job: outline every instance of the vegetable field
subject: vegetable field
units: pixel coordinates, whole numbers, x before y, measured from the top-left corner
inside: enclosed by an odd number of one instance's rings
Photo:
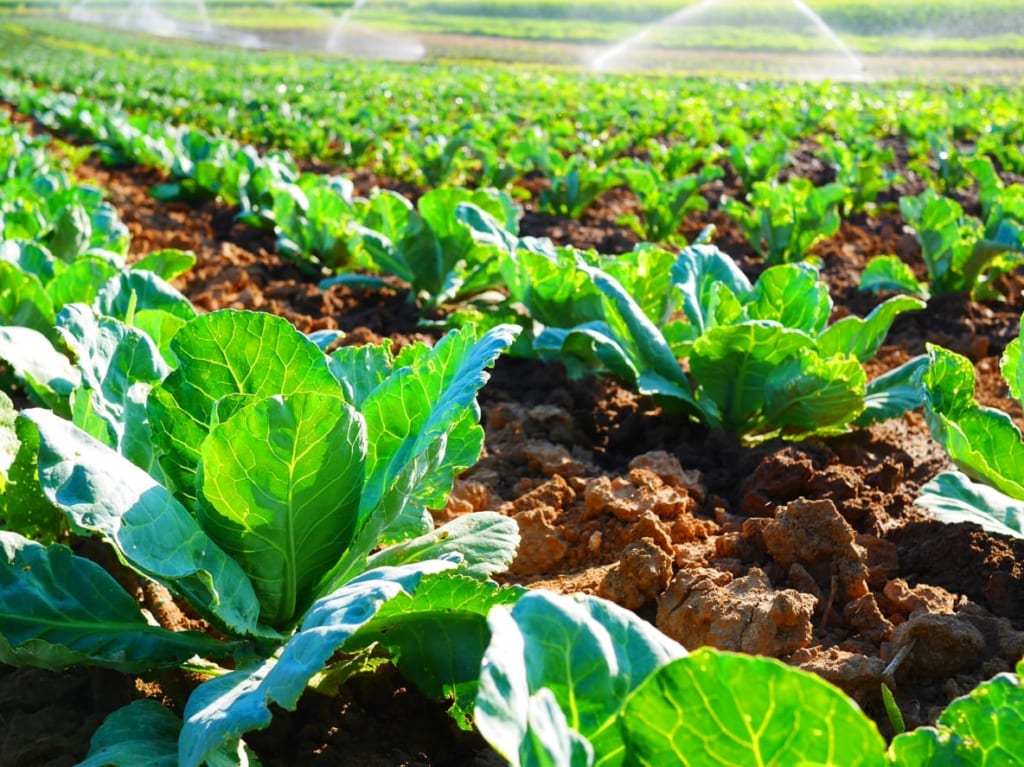
[[[1024,763],[1024,348],[1024,95],[1014,83],[767,82],[442,61],[406,64],[186,43],[43,17],[35,9],[0,21],[0,765],[180,765],[1008,765]],[[468,4],[407,2],[405,13],[457,13]],[[853,24],[877,4],[823,3]],[[1020,35],[1009,28],[1003,54],[1013,57]]]

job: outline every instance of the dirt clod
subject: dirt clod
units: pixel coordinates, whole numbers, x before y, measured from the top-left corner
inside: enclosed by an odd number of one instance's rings
[[[976,665],[985,647],[985,639],[981,632],[969,622],[955,615],[918,614],[896,627],[892,635],[890,654],[893,658],[907,647],[913,645],[895,673],[895,679],[913,678],[938,679],[969,670]]]
[[[656,624],[662,631],[690,649],[705,645],[721,649],[778,657],[787,655],[809,643],[812,637],[811,617],[817,600],[813,596],[788,589],[775,591],[764,572],[755,568],[746,576],[734,579],[720,571],[705,569],[677,573],[663,596],[659,599]]]
[[[597,592],[598,596],[611,600],[628,609],[639,610],[654,602],[659,595],[667,588],[673,572],[673,558],[652,539],[645,537],[629,545],[623,550],[620,560],[608,571]]]
[[[764,526],[761,531],[766,550],[781,567],[787,569],[797,562],[813,573],[827,567],[829,576],[837,576],[841,597],[844,602],[864,597],[868,592],[867,580],[868,574],[865,564],[866,552],[856,544],[854,530],[839,513],[831,500],[810,501],[802,499],[791,502],[778,510],[773,521]]]

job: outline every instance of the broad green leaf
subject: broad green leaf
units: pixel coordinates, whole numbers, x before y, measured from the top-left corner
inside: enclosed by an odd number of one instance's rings
[[[882,290],[902,292],[925,299],[929,298],[926,284],[918,281],[912,269],[896,255],[882,255],[875,257],[868,261],[861,275],[859,286],[862,291],[877,292]]]
[[[368,558],[369,567],[396,566],[457,553],[464,557],[464,566],[461,572],[478,577],[486,577],[503,572],[510,566],[520,543],[518,523],[511,519],[491,511],[482,511],[460,516],[440,527],[413,539],[401,542],[375,553]]]
[[[152,477],[106,446],[46,410],[30,409],[21,414],[37,428],[40,442],[38,463],[40,480],[46,496],[65,511],[76,530],[101,534],[130,566],[186,598],[196,610],[234,634],[256,634],[259,605],[250,582],[243,571],[201,529],[195,519]]]
[[[268,397],[242,409],[212,428],[201,449],[202,460],[200,471],[202,498],[198,516],[204,529],[247,573],[261,604],[261,622],[276,626],[286,626],[314,600],[317,583],[337,562],[354,536],[367,447],[363,419],[340,398],[315,393]]]
[[[1024,352],[1024,343],[1019,337],[1014,339],[1007,345],[1001,358],[1001,372],[1009,387],[1011,393],[1018,401],[1024,401],[1024,367],[1021,363]]]
[[[45,288],[56,310],[70,303],[91,303],[105,284],[117,274],[117,269],[108,259],[85,255],[77,258],[63,269],[47,284]]]
[[[614,337],[614,332],[604,321],[593,321],[567,329],[547,327],[535,337],[533,349],[542,360],[557,361],[564,365],[569,376],[574,379],[598,373],[610,373],[633,383],[639,382],[641,373],[626,344]],[[667,385],[666,392],[678,387]]]
[[[621,716],[628,765],[753,765],[776,766],[814,764],[836,767],[866,767],[885,764],[885,743],[871,720],[842,692],[819,677],[784,665],[773,659],[728,653],[702,648],[655,671],[628,697]]]
[[[322,670],[331,657],[390,600],[403,593],[414,593],[423,576],[455,567],[452,561],[432,560],[427,562],[398,568],[382,568],[366,572],[312,605],[298,630],[288,641],[277,656],[208,681],[196,688],[186,704],[184,715],[185,722],[179,740],[179,767],[198,767],[213,752],[225,744],[234,742],[246,732],[267,727],[273,718],[269,705],[274,703],[292,711],[311,678]]]
[[[437,234],[419,212],[413,212],[410,216],[405,229],[389,251],[390,259],[385,262],[378,262],[378,267],[385,271],[392,271],[387,267],[393,263],[393,272],[410,283],[418,298],[429,302],[432,298],[445,292],[446,279],[449,273],[445,252]]]
[[[156,347],[147,335],[110,317],[99,317],[84,304],[72,304],[65,307],[58,317],[57,329],[67,345],[76,354],[82,377],[81,388],[75,392],[76,415],[79,398],[87,399],[89,411],[97,417],[103,428],[102,432],[90,430],[86,424],[76,420],[76,424],[104,443],[108,444],[141,468],[151,472],[155,461],[152,450],[151,430],[147,420],[145,402],[152,385],[162,380],[170,372]]]
[[[92,226],[88,213],[81,204],[71,203],[64,208],[56,222],[48,243],[49,248],[55,257],[63,261],[70,263],[87,250],[92,236]]]
[[[507,255],[513,255],[517,249],[520,241],[516,234],[518,227],[509,228],[489,212],[470,202],[460,202],[455,209],[455,218],[468,227],[473,237],[477,242],[495,247],[498,251]]]
[[[53,278],[59,263],[45,247],[38,243],[34,242],[0,239],[0,261],[4,261],[15,266],[23,273],[33,274],[42,285],[48,284]],[[0,210],[0,233],[2,230],[2,210]]]
[[[991,487],[974,482],[961,472],[942,472],[923,486],[915,503],[929,510],[935,518],[942,522],[954,524],[964,522],[977,524],[991,533],[1024,538],[1024,501],[1012,498]]]
[[[148,767],[177,767],[177,740],[181,727],[181,720],[168,708],[154,700],[137,700],[109,715],[93,735],[86,758],[78,763],[75,767],[133,767],[144,764]]]
[[[965,760],[957,751],[961,740],[953,733],[946,731],[941,732],[932,727],[920,727],[912,731],[897,735],[892,742],[889,752],[891,763],[897,767],[969,767],[972,763]]]
[[[434,290],[429,303],[434,305],[456,297],[460,293],[473,293],[493,286],[497,283],[498,267],[491,257],[490,249],[477,244],[468,226],[463,224],[457,216],[459,205],[472,204],[501,221],[508,230],[515,231],[517,210],[506,193],[487,189],[470,190],[457,188],[438,188],[423,194],[418,203],[418,214],[433,233],[440,251],[438,285],[449,285],[447,289]]]
[[[932,294],[972,290],[985,262],[996,253],[972,255],[975,241],[980,234],[981,222],[964,216],[963,210],[959,203],[930,189],[915,197],[904,196],[900,198],[899,205],[904,218],[914,229],[922,250],[922,257],[929,273],[929,284]]]
[[[777,366],[799,354],[802,349],[813,348],[813,340],[800,331],[788,329],[770,321],[750,321],[737,325],[712,327],[694,342],[690,359],[690,373],[698,387],[698,402],[709,423],[730,432],[743,433],[757,426],[763,413],[765,397],[765,383],[772,377]]]
[[[148,336],[158,348],[166,364],[173,368],[177,366],[178,361],[170,348],[170,344],[175,334],[185,325],[186,321],[176,315],[161,309],[140,309],[135,312],[133,319],[132,326],[136,328]]]
[[[383,382],[393,371],[393,357],[390,340],[385,340],[383,344],[341,347],[330,354],[330,369],[343,388],[346,400],[359,409],[373,390]]]
[[[515,260],[505,261],[505,280],[509,287],[512,299],[521,303],[526,307],[531,318],[544,325],[555,328],[569,328],[592,321],[603,316],[604,299],[591,278],[577,266],[580,260],[576,251],[570,248],[560,248],[555,253],[529,251],[521,248],[516,253]]]
[[[101,567],[90,560],[73,555],[69,548],[60,544],[45,546],[11,532],[0,533],[0,661],[17,666],[30,665],[56,670],[82,664],[100,665],[128,672],[136,672],[177,666],[195,654],[217,657],[229,655],[233,647],[196,632],[173,632],[148,623],[134,599]]]
[[[875,308],[863,319],[853,316],[843,318],[833,324],[817,337],[819,354],[826,357],[841,354],[850,355],[863,362],[873,358],[877,353],[897,316],[906,312],[919,310],[925,307],[924,301],[910,296],[896,296],[887,300]]]
[[[712,326],[715,313],[712,299],[716,286],[721,285],[735,296],[745,300],[752,289],[752,285],[733,260],[716,247],[707,245],[693,245],[682,250],[672,271],[673,280],[683,295],[682,307],[688,319],[699,334]]]
[[[130,307],[136,310],[160,310],[165,311],[187,322],[196,316],[196,311],[189,300],[171,285],[155,273],[143,270],[122,272],[116,275],[104,285],[95,298],[93,306],[97,313],[114,317],[127,322]]]
[[[854,423],[858,426],[865,426],[891,418],[896,418],[923,405],[924,396],[918,382],[923,370],[928,367],[928,356],[919,355],[867,383],[864,401],[864,411]]]
[[[573,740],[564,732],[566,727],[588,741],[594,753],[593,765],[621,765],[626,755],[619,715],[625,697],[657,668],[686,653],[682,647],[633,614],[609,602],[592,597],[565,597],[542,591],[531,591],[521,597],[512,610],[497,606],[488,617],[492,637],[481,667],[475,718],[480,732],[499,753],[515,765],[553,763],[545,733],[551,734],[560,749]],[[545,695],[552,695],[565,722],[550,720]]]
[[[71,393],[81,382],[81,375],[65,356],[54,348],[48,337],[31,328],[11,326],[0,328],[0,358],[9,365],[15,376],[23,381],[29,393],[40,403],[62,415],[70,415],[69,400]]]
[[[359,513],[373,539],[361,539],[372,548],[382,542],[394,542],[426,533],[433,526],[425,509],[443,507],[457,473],[477,462],[483,441],[475,395],[489,377],[485,371],[512,342],[518,329],[500,325],[477,340],[473,327],[448,333],[429,353],[421,353],[410,366],[399,368],[404,358],[396,359],[396,371],[366,397],[361,410],[366,420],[367,443],[366,480]],[[410,471],[418,477],[412,486],[406,485]],[[353,552],[353,556],[366,556],[370,548]]]
[[[15,430],[17,441],[15,458],[6,470],[6,485],[0,498],[0,517],[3,529],[18,533],[41,543],[49,543],[58,540],[69,529],[65,514],[45,496],[39,482],[38,471],[39,436],[35,428],[27,420],[18,418],[15,422]]]
[[[941,347],[928,345],[929,364],[921,379],[925,394],[925,415],[933,436],[944,448],[956,465],[972,478],[983,481],[1013,498],[1024,501],[1024,474],[1020,471],[1024,463],[1024,440],[1009,415],[998,410],[977,405],[974,395],[975,390],[974,369],[969,360]]]
[[[151,392],[147,406],[156,444],[163,452],[160,461],[178,495],[190,503],[196,498],[195,471],[200,459],[199,448],[208,433],[215,401],[229,395],[244,394],[262,398],[280,394],[321,393],[337,397],[341,389],[331,373],[326,356],[310,341],[285,320],[268,314],[225,310],[197,317],[179,331],[171,342],[171,349],[179,361],[179,367]]]
[[[171,767],[178,766],[178,738],[183,722],[172,710],[156,701],[144,699],[135,701],[111,713],[93,735],[87,755],[76,767]],[[240,742],[234,750],[229,743],[209,755],[206,762],[207,767],[247,767],[258,764]]]
[[[1024,671],[1024,661],[1017,665],[1015,674],[1003,673],[980,685],[966,695],[953,701],[939,717],[938,727],[951,729],[964,743],[963,754],[975,763],[985,765],[1010,764],[1024,754],[1024,687],[1021,682],[1021,676]]]
[[[862,412],[865,392],[866,376],[860,363],[851,357],[838,357],[824,359],[806,347],[798,354],[777,365],[764,382],[764,419],[770,433],[781,428],[782,435],[788,438],[798,438],[813,434],[825,434],[846,431],[846,426]]]
[[[5,261],[0,261],[0,324],[10,326],[19,326],[34,329],[49,338],[53,338],[52,329],[55,319],[55,310],[52,301],[36,276],[23,272],[17,267]]]
[[[462,729],[470,729],[473,702],[477,694],[481,660],[490,640],[486,614],[496,605],[511,605],[525,592],[522,588],[501,588],[497,584],[464,575],[460,571],[448,571],[425,577],[413,594],[400,594],[386,604],[344,646],[345,651],[353,651],[377,643],[390,653],[400,671],[428,697],[453,701],[450,713]]]
[[[152,252],[133,264],[133,269],[150,271],[155,273],[164,280],[170,281],[191,269],[196,261],[196,256],[190,252],[173,249],[166,249]]]
[[[560,767],[564,765],[595,765],[594,748],[588,740],[569,726],[565,714],[550,689],[542,688],[530,698],[529,707],[523,741],[518,754],[520,761],[513,759],[511,763],[534,767]]]
[[[1014,673],[1003,673],[980,685],[966,695],[954,700],[940,715],[936,727],[919,728],[913,732],[896,736],[890,751],[897,766],[952,767],[992,767],[1017,764],[1024,749],[1024,686],[1020,683],[1024,672],[1024,662],[1019,662]]]
[[[753,320],[773,320],[787,328],[802,331],[812,336],[818,336],[828,323],[832,308],[832,302],[826,285],[820,280],[818,270],[810,264],[784,264],[768,268],[760,275],[745,303],[747,315]]]
[[[670,252],[649,244],[640,244],[631,251],[606,261],[603,265],[603,271],[617,281],[651,322],[658,326],[666,320],[675,308],[669,303],[673,296],[672,285],[672,268],[678,258]]]
[[[667,341],[658,328],[645,314],[639,305],[617,280],[599,269],[589,266],[581,258],[578,262],[578,269],[588,275],[604,296],[604,306],[603,317],[611,330],[610,335],[614,343],[621,346],[626,352],[626,358],[637,373],[636,377],[641,393],[669,396],[692,404],[692,398],[686,376]]]

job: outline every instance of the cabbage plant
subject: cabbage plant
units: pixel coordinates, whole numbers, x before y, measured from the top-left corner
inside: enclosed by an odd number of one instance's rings
[[[897,315],[924,307],[921,299],[899,295],[880,304],[865,318],[850,316],[830,324],[833,302],[814,265],[782,264],[769,268],[752,284],[731,258],[711,245],[692,245],[676,255],[646,244],[615,258],[553,246],[549,242],[511,237],[479,210],[462,209],[462,215],[472,223],[476,236],[497,250],[510,295],[503,309],[492,313],[492,317],[516,316],[529,329],[527,353],[563,363],[570,375],[613,374],[668,406],[689,411],[695,419],[753,442],[778,436],[789,439],[828,435],[898,415],[921,403],[911,379],[917,361],[868,383],[863,364],[876,354]]]
[[[486,577],[507,567],[518,543],[515,522],[484,511],[435,530],[428,510],[444,504],[456,473],[475,462],[483,445],[475,394],[486,378],[484,370],[513,339],[514,329],[500,326],[478,338],[471,327],[447,335],[433,348],[415,344],[393,355],[388,346],[342,349],[329,356],[283,320],[263,313],[221,311],[195,318],[179,331],[171,344],[177,363],[147,394],[145,411],[163,482],[75,425],[44,409],[27,409],[18,418],[35,447],[39,482],[46,498],[63,512],[73,533],[98,536],[138,575],[164,585],[216,629],[216,635],[170,631],[149,622],[135,601],[106,571],[60,544],[45,545],[12,531],[0,533],[0,661],[56,669],[89,663],[135,673],[189,664],[212,677],[193,691],[173,737],[150,744],[181,765],[244,763],[241,735],[269,724],[271,702],[293,709],[304,689],[339,650],[356,651],[374,642],[397,653],[399,667],[428,694],[449,696],[462,725],[474,695],[479,661],[488,637],[484,616],[491,606],[517,598],[518,590],[501,590]],[[143,706],[119,713],[111,726],[143,727],[153,713]],[[211,664],[226,658],[232,671]],[[143,428],[135,419],[126,428]]]
[[[931,345],[928,349],[928,367],[918,376],[924,396],[926,418],[933,436],[945,449],[959,470],[941,473],[925,485],[917,501],[939,519],[948,522],[974,522],[990,532],[1024,538],[1024,439],[1010,415],[998,409],[981,405],[975,399],[975,369],[968,359],[942,347]],[[1001,371],[1012,395],[1019,400],[1024,400],[1024,346],[1019,336],[1008,345],[1001,358]]]
[[[755,182],[747,196],[747,202],[726,197],[722,201],[722,208],[741,230],[755,251],[771,266],[805,259],[815,244],[835,234],[840,226],[839,206],[849,197],[849,190],[841,184],[832,183],[816,188],[808,179],[798,177],[782,184],[770,183],[763,181]]]
[[[895,290],[925,297],[945,293],[964,292],[979,300],[1001,298],[997,280],[1019,266],[1024,260],[1024,206],[1012,194],[994,195],[985,199],[986,217],[984,221],[966,214],[958,202],[929,189],[916,197],[900,198],[900,209],[905,219],[913,228],[920,247],[928,278],[926,282],[918,281],[909,266],[893,255],[878,256],[868,263],[861,277],[861,288]]]
[[[690,653],[633,614],[598,598],[580,595],[568,597],[531,590],[513,606],[496,606],[490,613],[491,639],[483,660],[475,712],[481,734],[512,765],[571,765],[575,767],[617,767],[621,765],[830,765],[840,767],[1013,764],[1024,747],[1024,734],[1018,724],[1024,712],[1024,660],[1013,673],[1002,673],[950,703],[935,725],[896,735],[888,749],[874,722],[842,691],[816,675],[786,665],[778,660],[701,648]]]

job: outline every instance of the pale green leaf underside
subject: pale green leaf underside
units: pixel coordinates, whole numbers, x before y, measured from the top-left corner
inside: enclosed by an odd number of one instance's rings
[[[516,764],[543,763],[548,747],[534,738],[548,727],[564,746],[566,735],[552,720],[542,727],[540,717],[546,708],[536,694],[545,688],[553,695],[569,729],[590,742],[598,765],[621,765],[625,750],[617,715],[627,694],[660,666],[686,653],[684,649],[635,615],[607,601],[591,597],[565,597],[534,590],[521,597],[511,612],[498,607],[488,616],[492,639],[482,662],[476,710],[477,727],[493,747]]]
[[[49,408],[56,410],[67,409],[67,401],[73,389],[80,385],[81,375],[65,356],[56,350],[42,333],[27,327],[0,327],[0,359],[6,362],[17,377],[24,381],[30,392]]]
[[[462,572],[479,577],[486,577],[505,571],[511,564],[520,543],[519,525],[511,518],[489,511],[483,511],[460,516],[448,523],[419,537],[385,548],[369,557],[368,563],[371,567],[400,565],[456,553],[462,556],[464,561]]]
[[[68,422],[42,409],[32,409],[22,412],[36,427],[40,436],[39,473],[45,496],[64,510],[77,529],[100,534],[110,541],[130,565],[185,597],[199,611],[237,634],[255,633],[259,607],[251,585],[243,571],[202,530],[194,518],[151,476]]]
[[[1024,501],[1012,498],[989,486],[973,482],[961,472],[942,472],[921,488],[921,493],[915,503],[929,510],[935,518],[944,523],[974,523],[992,533],[1020,538],[1024,538]]]
[[[255,666],[242,668],[204,683],[195,689],[186,706],[184,725],[179,743],[179,767],[198,767],[211,752],[238,739],[246,732],[268,726],[271,720],[271,702],[293,711],[310,678],[320,671],[335,652],[391,599],[402,593],[413,593],[423,576],[454,567],[454,561],[432,560],[425,563],[396,568],[385,568],[369,571],[350,581],[335,592],[319,600],[310,608],[297,632],[289,640],[278,655]]]
[[[132,597],[102,568],[90,560],[73,555],[68,547],[58,544],[47,547],[11,532],[0,532],[0,660],[13,665],[31,665],[57,670],[85,663],[136,672],[176,666],[197,653],[213,657],[229,655],[231,646],[206,636],[191,632],[173,632],[148,624]]]

